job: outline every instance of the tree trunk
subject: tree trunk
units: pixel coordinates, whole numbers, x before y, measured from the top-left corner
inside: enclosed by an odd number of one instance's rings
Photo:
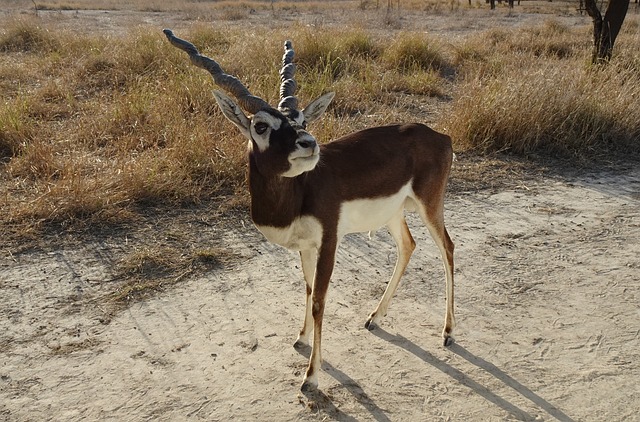
[[[588,14],[592,17],[594,28],[594,47],[592,57],[592,63],[606,63],[610,61],[615,40],[620,32],[621,27],[626,15],[630,0],[609,0],[607,9],[603,18],[595,0],[585,0],[585,7]]]

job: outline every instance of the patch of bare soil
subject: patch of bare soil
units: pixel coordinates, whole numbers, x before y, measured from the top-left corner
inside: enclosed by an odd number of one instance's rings
[[[292,347],[304,313],[304,288],[297,255],[265,242],[246,219],[225,226],[197,226],[198,235],[226,245],[239,260],[233,265],[182,281],[177,285],[114,314],[104,307],[115,255],[127,245],[126,232],[106,240],[3,258],[0,270],[0,398],[0,417],[9,420],[231,420],[439,420],[633,420],[639,413],[640,344],[638,287],[640,271],[640,167],[572,177],[538,177],[517,181],[508,187],[449,195],[446,213],[448,227],[456,244],[457,342],[448,349],[440,345],[444,310],[443,273],[437,250],[417,218],[409,219],[418,247],[382,327],[370,333],[362,324],[381,296],[396,257],[392,241],[383,229],[370,240],[364,235],[349,236],[342,245],[329,294],[325,320],[324,361],[319,392],[305,396],[298,391],[307,360]]]

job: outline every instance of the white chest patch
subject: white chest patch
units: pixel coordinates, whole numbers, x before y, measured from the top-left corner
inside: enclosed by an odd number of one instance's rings
[[[259,231],[272,243],[277,244],[291,250],[298,251],[314,249],[319,249],[322,238],[322,226],[317,218],[310,216],[304,216],[297,219],[289,226],[284,228],[256,225]]]
[[[361,199],[350,201],[343,203],[341,207],[338,228],[338,235],[341,236],[351,233],[367,232],[376,230],[387,224],[391,218],[403,208],[407,202],[412,203],[411,199],[415,196],[411,187],[412,182],[410,181],[396,193],[390,196],[386,197],[371,199]]]

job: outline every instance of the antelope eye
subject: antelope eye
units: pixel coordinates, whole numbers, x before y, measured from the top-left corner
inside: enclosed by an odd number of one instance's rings
[[[268,125],[265,123],[260,122],[255,124],[254,128],[257,134],[261,135],[265,133],[268,128]]]

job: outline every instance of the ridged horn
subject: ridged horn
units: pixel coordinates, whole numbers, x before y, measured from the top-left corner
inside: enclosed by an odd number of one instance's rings
[[[282,111],[286,109],[293,110],[298,110],[298,100],[294,95],[297,88],[297,85],[294,79],[293,80],[296,67],[293,62],[294,52],[291,41],[287,40],[284,44],[284,54],[282,58],[282,67],[279,73],[281,78],[280,95],[281,100],[278,105],[278,109]]]
[[[272,107],[267,102],[256,96],[252,95],[246,87],[236,77],[226,74],[217,62],[210,58],[200,54],[196,47],[188,41],[176,37],[170,29],[164,29],[163,32],[172,45],[186,52],[193,64],[206,70],[211,74],[214,80],[215,84],[222,88],[235,97],[241,107],[250,113],[254,114],[263,109]]]

